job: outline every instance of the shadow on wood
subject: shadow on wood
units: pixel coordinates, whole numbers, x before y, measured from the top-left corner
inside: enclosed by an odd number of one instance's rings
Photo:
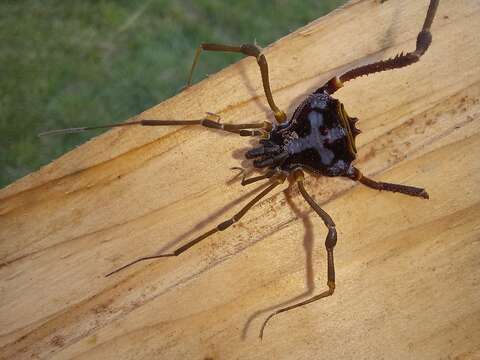
[[[249,146],[248,140],[194,128],[116,129],[98,137],[0,192],[1,281],[0,358],[177,358],[248,359],[349,358],[473,358],[479,355],[480,321],[479,291],[480,147],[480,30],[478,1],[442,0],[432,29],[434,42],[420,62],[407,68],[354,80],[336,94],[351,115],[360,118],[358,168],[380,180],[419,185],[428,189],[432,200],[426,201],[373,191],[341,179],[309,178],[307,187],[338,224],[339,242],[336,249],[337,291],[332,297],[273,319],[262,344],[257,338],[265,309],[276,306],[325,285],[324,225],[306,207],[294,191],[290,198],[280,189],[264,200],[233,228],[214,236],[180,257],[140,264],[106,279],[103,275],[128,261],[155,252],[187,234],[197,233],[197,224],[210,227],[239,208],[239,202],[251,191],[232,181],[231,167],[239,165],[238,150]],[[293,33],[266,48],[275,100],[290,113],[301,99],[333,75],[354,66],[390,56],[413,47],[428,1],[389,1],[357,0]],[[255,59],[245,59],[142,114],[138,118],[196,119],[206,111],[218,113],[228,122],[259,122],[269,119]],[[311,220],[300,217],[308,211]]]

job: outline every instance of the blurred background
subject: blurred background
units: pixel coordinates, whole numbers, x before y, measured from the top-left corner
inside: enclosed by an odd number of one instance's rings
[[[260,46],[265,46],[343,4],[347,0],[274,0],[270,1],[244,0],[229,1],[221,0],[118,0],[84,1],[32,0],[2,0],[0,6],[0,188],[5,186],[56,158],[100,132],[94,132],[38,138],[37,134],[45,130],[123,121],[175,94],[185,85],[196,47],[202,42],[213,42],[237,44],[256,41]],[[222,54],[203,55],[196,70],[194,82],[240,59],[240,54]]]

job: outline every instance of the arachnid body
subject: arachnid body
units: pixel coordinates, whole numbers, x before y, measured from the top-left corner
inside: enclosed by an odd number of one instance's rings
[[[355,136],[361,132],[354,127],[357,119],[348,117],[342,104],[337,100],[322,92],[311,95],[297,108],[290,121],[275,127],[271,130],[267,140],[261,140],[262,146],[251,150],[246,153],[247,158],[260,158],[253,161],[253,165],[258,168],[277,166],[282,170],[288,172],[293,171],[298,168],[303,168],[320,175],[329,176],[345,176],[352,172],[351,164],[356,155]]]
[[[255,57],[259,65],[265,94],[276,121],[272,123],[221,124],[219,116],[209,113],[205,118],[197,120],[141,120],[118,124],[50,131],[45,134],[72,132],[87,130],[95,128],[138,125],[149,126],[184,125],[201,125],[207,128],[233,133],[243,136],[260,137],[259,144],[245,153],[246,159],[253,159],[253,167],[266,170],[263,174],[249,179],[243,177],[241,185],[246,185],[259,181],[266,180],[271,183],[257,195],[232,217],[170,253],[143,257],[109,273],[108,276],[141,261],[179,255],[216,232],[225,230],[244,216],[257,202],[290,177],[292,186],[296,183],[302,196],[323,221],[328,229],[325,244],[327,255],[327,290],[309,299],[275,311],[264,322],[260,333],[261,337],[266,324],[275,315],[302,306],[333,294],[335,289],[334,247],[337,241],[337,234],[334,221],[315,201],[304,188],[304,171],[316,176],[342,176],[359,182],[374,189],[401,193],[412,196],[428,199],[428,194],[423,188],[375,181],[363,175],[353,164],[357,154],[355,139],[360,132],[356,126],[357,119],[349,116],[340,101],[331,96],[347,82],[361,76],[407,66],[417,62],[430,46],[432,39],[430,29],[440,0],[431,0],[422,29],[417,36],[416,50],[389,59],[358,67],[330,80],[305,99],[297,108],[288,121],[285,112],[281,111],[274,101],[270,87],[267,61],[258,45],[248,44],[236,46],[208,43],[202,44],[197,50],[188,81],[190,85],[193,72],[202,50],[233,52]]]

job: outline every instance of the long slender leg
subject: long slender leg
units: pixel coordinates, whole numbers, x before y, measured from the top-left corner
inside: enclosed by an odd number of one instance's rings
[[[429,199],[429,196],[425,189],[411,186],[390,183],[382,182],[378,182],[366,177],[355,167],[353,174],[350,178],[355,181],[358,181],[366,186],[377,190],[384,191],[396,192],[411,196],[420,197],[425,199]]]
[[[81,127],[64,129],[47,131],[39,134],[39,136],[62,134],[68,133],[81,132],[94,129],[120,127],[136,125],[145,126],[169,126],[192,125],[200,125],[208,128],[215,129],[237,134],[241,136],[261,136],[272,128],[270,122],[258,123],[234,124],[223,124],[219,122],[220,116],[212,113],[208,113],[203,119],[193,120],[142,120],[120,123],[103,125],[88,127]],[[251,130],[253,129],[262,129],[260,130]]]
[[[401,53],[392,58],[358,67],[348,71],[339,77],[334,77],[325,85],[315,92],[325,92],[332,94],[337,90],[342,87],[344,83],[358,77],[378,72],[400,68],[416,63],[427,50],[432,42],[432,36],[430,30],[440,0],[431,0],[423,26],[417,37],[416,47],[415,51],[406,53],[406,54]]]
[[[335,288],[335,274],[333,250],[337,241],[337,234],[335,224],[332,219],[315,201],[306,191],[303,184],[304,176],[302,170],[297,170],[295,174],[297,184],[302,195],[307,202],[320,217],[328,229],[328,233],[326,237],[325,244],[327,255],[327,282],[328,290],[321,293],[306,300],[278,310],[269,315],[263,324],[260,333],[260,338],[263,338],[264,330],[269,320],[274,316],[279,314],[308,304],[326,297],[333,295]]]
[[[210,43],[202,43],[196,51],[193,63],[189,75],[187,86],[190,86],[194,70],[198,62],[199,57],[202,50],[209,51],[213,51],[232,52],[241,53],[245,55],[255,57],[260,68],[262,79],[262,81],[266,97],[270,107],[273,112],[276,119],[279,123],[286,122],[286,115],[284,111],[280,110],[274,102],[270,86],[267,61],[260,48],[255,44],[245,44],[238,46]]]
[[[106,277],[116,273],[132,265],[142,261],[168,257],[178,256],[198,243],[219,231],[223,231],[242,218],[247,212],[250,209],[259,201],[276,187],[280,184],[284,182],[285,178],[284,174],[279,174],[275,181],[261,192],[253,199],[242,208],[242,209],[229,219],[219,224],[214,228],[208,231],[175,250],[171,253],[142,257],[135,260],[107,274]]]
[[[278,170],[270,170],[267,172],[265,174],[250,178],[247,179],[245,173],[245,168],[235,167],[230,168],[233,170],[240,170],[240,174],[242,175],[242,178],[241,185],[244,186],[266,179],[270,178],[276,174],[278,174]]]

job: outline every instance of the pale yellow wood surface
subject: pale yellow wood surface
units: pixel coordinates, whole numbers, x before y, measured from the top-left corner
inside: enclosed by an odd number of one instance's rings
[[[98,358],[133,359],[382,359],[471,359],[480,357],[480,6],[479,0],[441,0],[433,28],[433,45],[419,63],[407,68],[356,80],[337,93],[351,115],[361,118],[358,167],[375,178],[425,187],[432,196],[429,201],[373,191],[343,179],[308,178],[306,186],[336,221],[340,240],[336,249],[337,291],[333,297],[273,318],[261,343],[258,338],[259,327],[270,311],[307,292],[321,292],[325,286],[324,226],[295,192],[284,192],[280,189],[253,208],[244,219],[227,231],[211,237],[178,258],[140,264],[107,279],[103,275],[136,257],[170,250],[231,215],[259,188],[256,184],[242,188],[229,167],[249,164],[242,157],[251,140],[198,128],[136,128],[111,130],[0,192],[1,269],[0,274],[0,359],[87,359]],[[357,0],[266,48],[275,98],[290,114],[301,99],[331,76],[351,67],[414,48],[416,35],[424,19],[428,0],[388,1]],[[264,96],[255,59],[245,59],[140,115],[145,118],[198,118],[206,111],[218,112],[228,122],[271,120]]]

